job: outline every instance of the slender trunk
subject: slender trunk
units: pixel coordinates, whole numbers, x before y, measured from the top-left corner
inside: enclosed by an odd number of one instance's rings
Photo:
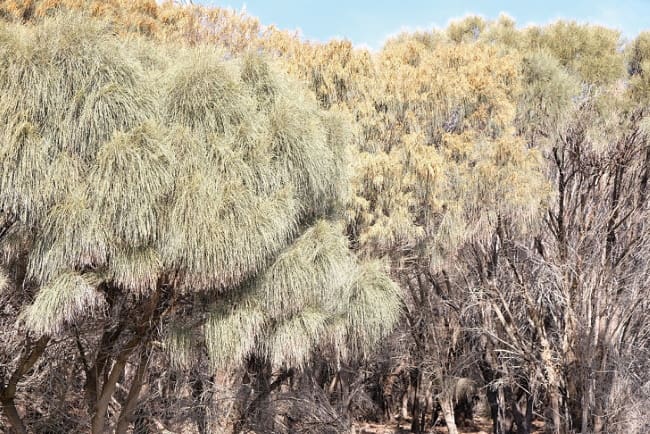
[[[426,429],[427,415],[431,409],[430,401],[429,396],[431,395],[426,394],[424,400],[424,408],[422,412],[421,413],[421,417],[420,426],[423,431]]]
[[[439,399],[441,407],[447,428],[449,434],[458,434],[458,430],[456,425],[454,413],[454,405],[451,397],[446,396]]]
[[[193,369],[191,374],[192,390],[192,396],[197,413],[196,416],[196,427],[199,434],[207,434],[209,431],[208,414],[206,408],[209,404],[206,402],[212,397],[210,392],[206,398],[206,393],[205,384],[198,369]],[[212,377],[209,381],[213,381]]]
[[[338,386],[340,374],[340,370],[338,370],[336,374],[333,377],[328,388],[328,394],[333,395],[336,390],[337,385]]]
[[[581,434],[589,434],[590,418],[591,413],[590,410],[593,403],[594,393],[594,388],[593,379],[589,378],[589,374],[587,374],[586,382],[586,386],[582,401],[581,429]]]
[[[10,399],[0,398],[0,402],[2,405],[2,409],[4,414],[9,422],[10,426],[16,434],[27,434],[27,431],[23,421],[18,412],[13,398]]]
[[[564,434],[565,430],[562,421],[560,382],[560,374],[557,369],[553,360],[552,352],[549,341],[546,336],[546,331],[544,327],[540,325],[539,329],[541,330],[540,343],[542,347],[541,357],[546,375],[548,393],[552,424],[552,429],[554,434]]]
[[[116,360],[105,383],[101,393],[94,408],[94,413],[92,417],[92,434],[103,434],[105,427],[105,418],[111,398],[116,388],[117,382],[124,370],[126,363],[126,356],[124,355]]]
[[[411,432],[418,434],[422,432],[422,428],[420,425],[420,416],[419,393],[419,388],[421,379],[421,375],[418,368],[416,371],[416,380],[414,389],[413,404],[412,415]]]
[[[517,426],[517,434],[530,434],[532,431],[532,422],[533,400],[531,396],[526,393],[514,406],[514,414],[515,422]],[[522,409],[522,398],[524,400]]]
[[[551,413],[552,423],[552,430],[553,434],[564,434],[564,431],[562,423],[562,415],[560,403],[560,393],[557,387],[552,384],[549,389],[549,401]]]
[[[525,428],[526,429],[525,433],[531,433],[533,428],[533,418],[534,404],[534,400],[533,396],[528,396],[527,401],[526,407]]]
[[[493,424],[493,434],[503,434],[500,432],[499,415],[498,392],[492,387],[494,386],[489,386],[487,390],[487,398],[490,409],[490,413]]]
[[[507,400],[505,386],[500,386],[497,393],[498,411],[498,417],[497,434],[511,434],[512,429],[513,421],[512,415],[508,408],[506,401]]]
[[[270,394],[281,386],[283,382],[294,376],[294,370],[290,369],[282,372],[273,382],[270,382],[272,371],[270,364],[266,360],[254,359],[249,366],[249,370],[252,367],[256,371],[255,381],[256,385],[255,390],[256,394],[255,398],[241,409],[238,419],[233,428],[233,433],[238,433],[243,432],[248,418],[257,417],[257,413],[261,405]]]
[[[408,405],[409,395],[412,387],[409,383],[409,385],[406,392],[402,395],[401,404],[401,412],[400,412],[402,421],[403,420],[407,420],[408,418]]]
[[[141,354],[138,366],[127,397],[120,414],[115,432],[117,434],[126,434],[128,428],[131,422],[139,400],[139,396],[143,385],[143,381],[147,366],[148,358],[148,351],[143,350]]]
[[[104,432],[105,426],[105,419],[110,401],[116,389],[118,379],[123,374],[128,358],[133,351],[138,348],[157,324],[163,312],[162,298],[163,292],[159,290],[150,297],[145,306],[134,330],[135,335],[123,348],[115,360],[113,367],[109,370],[108,356],[110,348],[101,348],[98,357],[98,362],[99,368],[90,373],[95,386],[87,380],[96,397],[92,410],[91,424],[93,434],[100,434]],[[117,329],[104,334],[108,341],[116,340],[123,330],[126,323],[121,322]],[[104,378],[100,394],[99,392],[98,375],[104,370]],[[137,396],[140,391],[141,385],[136,385],[132,399],[136,401],[133,405],[137,404]],[[131,392],[127,400],[127,407]],[[144,372],[138,374],[143,376]],[[126,423],[128,428],[128,417]]]
[[[15,405],[15,397],[19,381],[21,381],[24,375],[28,373],[44,352],[49,340],[49,336],[42,336],[39,340],[32,344],[29,340],[26,344],[26,349],[25,354],[21,357],[15,370],[11,376],[8,383],[0,382],[0,400],[3,412],[9,421],[14,431],[19,434],[27,433],[27,429],[19,414]]]
[[[603,417],[597,414],[594,418],[594,428],[593,433],[596,434],[600,434],[604,432],[605,422]]]
[[[107,365],[110,360],[110,355],[114,348],[118,340],[126,328],[127,324],[126,320],[122,319],[116,327],[111,327],[110,323],[105,324],[104,330],[100,339],[99,347],[94,361],[91,366],[88,362],[79,336],[77,334],[77,346],[84,366],[86,377],[84,385],[84,391],[90,415],[92,417],[102,386],[100,379],[106,380],[108,373],[108,369]],[[112,297],[108,297],[111,309],[115,302]],[[115,315],[119,316],[123,313],[121,310]],[[108,294],[113,293],[109,290]]]
[[[110,401],[116,389],[117,382],[122,375],[124,371],[128,358],[135,348],[139,346],[144,336],[144,331],[140,330],[141,333],[137,335],[126,344],[116,359],[110,371],[108,369],[110,363],[106,362],[106,373],[101,392],[98,396],[92,410],[91,425],[93,434],[100,434],[104,432],[105,419]]]
[[[564,160],[563,153],[556,148],[553,149],[554,157],[558,171],[558,211],[555,217],[556,229],[556,237],[558,242],[560,257],[562,260],[566,259],[568,247],[566,241],[567,240],[564,215],[565,213],[565,204],[566,180]]]

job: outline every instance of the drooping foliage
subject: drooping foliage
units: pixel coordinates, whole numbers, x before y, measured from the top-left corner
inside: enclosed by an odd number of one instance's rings
[[[234,61],[215,47],[156,47],[144,41],[119,40],[105,24],[74,15],[61,15],[30,28],[2,23],[0,30],[0,123],[1,207],[11,238],[4,238],[4,268],[20,270],[11,277],[25,294],[15,296],[23,311],[13,319],[34,336],[63,336],[90,324],[112,335],[114,349],[97,347],[97,367],[87,367],[86,380],[90,384],[91,369],[107,369],[104,384],[90,385],[92,430],[102,431],[106,409],[102,397],[115,387],[114,371],[133,352],[150,353],[156,335],[165,338],[175,364],[191,366],[199,361],[185,356],[204,341],[213,368],[237,368],[253,357],[279,367],[304,368],[314,347],[328,347],[338,354],[363,354],[397,322],[399,292],[380,267],[358,263],[350,251],[341,225],[336,224],[347,189],[349,136],[344,116],[323,111],[305,88],[255,53]],[[113,327],[133,338],[120,345]],[[105,362],[115,357],[113,369]]]

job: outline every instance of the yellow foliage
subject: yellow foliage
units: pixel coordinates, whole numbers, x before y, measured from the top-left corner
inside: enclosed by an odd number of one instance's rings
[[[145,34],[156,39],[186,43],[212,42],[235,54],[260,50],[277,59],[286,72],[308,84],[321,107],[332,108],[357,121],[348,133],[356,144],[349,202],[345,214],[349,230],[362,253],[422,254],[440,266],[463,241],[488,233],[501,215],[525,227],[548,196],[542,157],[553,139],[544,133],[567,122],[578,99],[595,86],[615,86],[624,76],[624,60],[619,33],[602,27],[560,21],[549,26],[518,29],[513,19],[502,15],[495,22],[472,16],[453,22],[443,31],[405,33],[389,40],[379,52],[355,48],[349,41],[305,42],[295,33],[260,24],[258,19],[238,10],[175,5],[171,2],[156,4],[148,0],[99,2],[76,0],[51,0],[30,2],[37,17],[54,8],[83,8],[112,22],[117,32]],[[639,99],[649,98],[648,63],[647,37],[639,37],[627,54],[630,70],[634,70],[630,90]],[[10,15],[17,17],[30,13],[16,2],[3,2],[13,4]]]

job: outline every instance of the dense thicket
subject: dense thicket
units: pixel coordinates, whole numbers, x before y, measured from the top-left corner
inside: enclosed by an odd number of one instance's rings
[[[36,244],[7,230],[8,259],[23,256],[25,272],[6,282],[28,282],[29,291],[2,324],[13,324],[22,308],[20,331],[69,333],[80,312],[99,312],[92,320],[106,326],[106,300],[88,296],[88,288],[101,284],[93,264],[104,264],[112,282],[142,304],[162,274],[182,297],[160,337],[169,359],[150,357],[149,400],[139,402],[118,391],[110,411],[140,412],[140,424],[196,424],[199,431],[232,421],[234,430],[320,432],[345,429],[344,418],[408,421],[416,433],[443,422],[451,433],[470,419],[476,399],[482,401],[497,433],[530,433],[537,418],[549,433],[647,432],[650,418],[650,319],[648,311],[648,182],[650,159],[650,38],[647,32],[625,43],[618,32],[598,26],[563,22],[520,29],[506,16],[492,22],[474,17],[451,23],[446,30],[398,35],[373,54],[345,42],[311,43],[235,11],[149,2],[2,1],[0,12],[8,21],[38,23],[62,9],[75,9],[104,20],[128,43],[111,38],[143,72],[150,93],[143,112],[121,105],[107,129],[125,129],[141,121],[133,113],[157,112],[136,135],[112,139],[114,154],[122,156],[126,145],[156,132],[169,153],[148,151],[147,170],[160,175],[145,192],[163,197],[163,211],[155,199],[125,214],[139,193],[132,184],[87,191],[109,214],[89,210],[79,221],[101,214],[98,223],[73,227],[75,206],[48,208],[72,181],[68,173],[83,175],[90,152],[72,147],[79,163],[54,166],[48,151],[38,145],[32,164],[8,166],[10,188],[1,194],[12,215],[33,223],[48,222],[36,236],[70,253],[85,276],[62,274],[53,288],[76,287],[76,309],[59,309],[60,316],[42,316],[53,304],[37,286],[56,275],[63,254],[45,255],[50,244]],[[45,127],[55,150],[57,134],[69,133],[69,144],[106,140],[97,129],[84,130],[86,92],[71,99],[77,106]],[[203,82],[215,72],[203,49],[178,48],[208,43],[245,60],[225,63],[247,90]],[[384,256],[402,292],[403,315],[396,330],[372,353],[372,346],[395,317],[395,291],[370,259]],[[176,197],[184,179],[199,166],[229,186]],[[277,59],[277,67],[305,83],[317,98],[313,102],[295,85],[279,86],[274,69],[250,55],[251,50]],[[103,240],[95,230],[105,223],[129,254],[118,258],[111,243],[102,250],[73,250]],[[223,368],[244,360],[243,386],[224,390]],[[53,344],[31,338],[8,347],[6,359],[18,363],[12,348],[25,347],[24,358]],[[218,219],[196,203],[209,204],[216,194],[224,204],[240,204]],[[204,157],[203,166],[193,160],[217,129],[221,153]],[[209,306],[213,292],[192,293],[189,288],[207,286],[229,301],[197,315],[195,306]],[[356,260],[334,226],[318,219],[335,217],[338,209]],[[146,375],[134,353],[125,363],[128,379]],[[189,325],[203,325],[207,353],[204,359]],[[171,61],[170,54],[151,54],[152,44],[188,55],[187,61]],[[342,173],[342,142],[352,142],[350,174]],[[105,345],[75,326],[81,348]],[[67,388],[31,388],[32,395],[49,399]],[[42,404],[18,411],[30,418],[49,413]],[[50,190],[32,184],[55,178],[56,172],[65,174]],[[64,245],[84,229],[91,242]],[[57,104],[35,92],[16,101],[36,101]],[[24,46],[32,29],[7,41]],[[159,255],[158,275],[147,268],[154,253]],[[146,222],[160,218],[166,224],[153,232]],[[252,235],[267,222],[269,231],[261,240]],[[228,401],[237,415],[220,419]],[[23,76],[26,72],[12,64],[6,71]],[[308,359],[313,344],[319,346],[319,357]],[[61,224],[58,239],[45,231]],[[236,251],[218,250],[229,239]],[[288,160],[264,160],[278,152]],[[103,171],[98,179],[122,179]],[[237,225],[214,228],[225,219]],[[41,360],[62,363],[50,353]],[[179,390],[178,402],[170,398],[170,390]],[[78,352],[67,356],[83,365]],[[341,117],[353,120],[342,129]],[[24,131],[8,121],[10,131]],[[49,213],[59,208],[58,221]]]
[[[125,432],[133,421],[141,390],[157,377],[151,366],[155,357],[167,357],[167,365],[186,370],[205,365],[204,372],[220,372],[248,364],[251,371],[304,369],[315,346],[339,358],[364,353],[397,320],[398,291],[377,262],[357,262],[336,219],[346,190],[349,137],[344,117],[320,110],[312,96],[259,56],[250,55],[234,62],[216,48],[205,46],[189,49],[116,39],[104,25],[66,14],[30,28],[3,24],[0,30],[0,142],[2,233],[3,364],[1,394],[6,425],[14,430],[105,431],[107,416],[117,432]],[[61,402],[38,392],[52,381],[60,382]],[[31,368],[35,377],[19,391],[17,385]],[[19,414],[24,407],[41,417]],[[88,407],[88,419],[75,408]]]

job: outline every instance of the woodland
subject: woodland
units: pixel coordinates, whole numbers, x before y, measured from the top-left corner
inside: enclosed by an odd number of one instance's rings
[[[472,16],[452,22],[445,28],[399,34],[373,52],[341,39],[318,43],[266,24],[242,11],[147,0],[1,0],[0,11],[0,433],[359,433],[370,423],[401,433],[475,432],[478,418],[495,434],[648,433],[650,429],[650,35],[650,31],[628,38],[608,27],[564,21],[522,28],[505,14],[494,21]]]

